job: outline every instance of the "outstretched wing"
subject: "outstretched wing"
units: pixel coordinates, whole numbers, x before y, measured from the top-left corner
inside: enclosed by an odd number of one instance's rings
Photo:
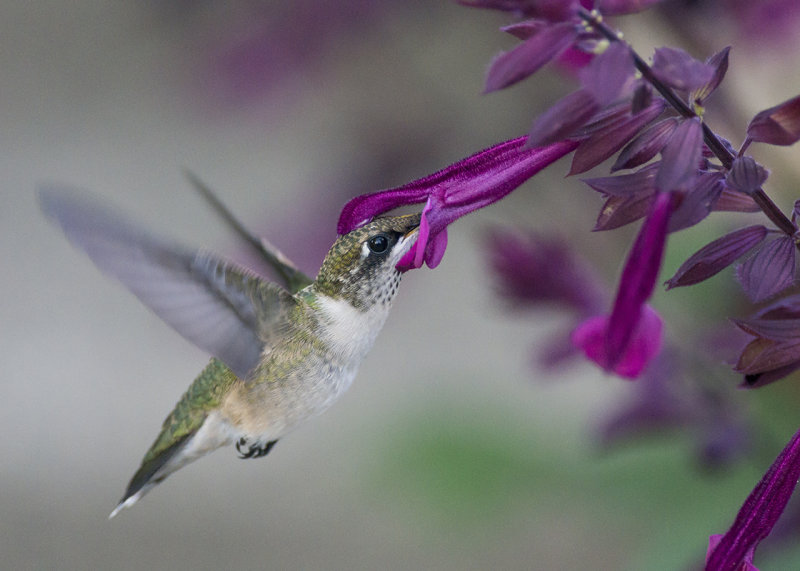
[[[84,251],[101,270],[119,280],[146,305],[185,338],[225,363],[239,378],[244,379],[257,363],[262,351],[276,332],[288,322],[288,313],[296,302],[288,292],[276,284],[265,281],[253,273],[206,252],[196,252],[179,247],[152,236],[84,192],[64,187],[40,188],[39,196],[42,211],[60,225],[70,242]]]

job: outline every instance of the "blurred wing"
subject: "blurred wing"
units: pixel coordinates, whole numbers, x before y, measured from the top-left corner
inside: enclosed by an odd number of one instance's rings
[[[99,269],[119,280],[147,306],[185,338],[222,361],[240,378],[245,379],[257,363],[264,347],[288,320],[288,312],[296,301],[288,292],[248,271],[207,253],[183,249],[153,237],[86,194],[69,188],[46,188],[40,190],[39,197],[42,211],[58,223],[72,243],[86,252]]]
[[[191,171],[185,170],[185,174],[195,190],[204,198],[218,215],[277,272],[290,292],[295,293],[312,283],[312,279],[299,270],[289,258],[265,239],[258,239],[251,233],[247,229],[220,200],[212,190],[195,175]]]

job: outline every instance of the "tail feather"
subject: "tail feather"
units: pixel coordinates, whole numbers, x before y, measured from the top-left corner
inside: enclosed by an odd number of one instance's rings
[[[129,507],[170,474],[194,460],[226,444],[230,444],[240,437],[219,415],[216,410],[228,389],[238,379],[224,363],[213,357],[207,366],[195,380],[165,420],[160,433],[143,458],[141,466],[132,478],[122,499],[109,517],[114,517],[122,508]]]
[[[184,447],[192,434],[186,434],[158,455],[144,461],[132,478],[124,495],[109,516],[109,520],[113,518],[123,509],[133,505],[150,490],[166,478],[173,470],[159,474],[169,461],[174,457],[176,453]]]

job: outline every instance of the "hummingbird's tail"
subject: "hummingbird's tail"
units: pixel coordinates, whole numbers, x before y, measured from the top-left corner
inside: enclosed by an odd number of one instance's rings
[[[165,429],[145,456],[141,466],[133,476],[124,495],[109,517],[111,519],[124,508],[132,506],[142,497],[171,474],[195,460],[223,446],[234,443],[235,436],[226,422],[220,418],[218,413],[212,412],[205,417],[200,425],[195,430],[176,439],[167,447],[159,446],[163,441]]]
[[[144,457],[140,467],[131,480],[124,495],[108,518],[113,518],[123,508],[132,506],[145,494],[171,474],[194,460],[222,446],[231,444],[240,436],[220,415],[218,409],[222,396],[236,379],[232,371],[219,360],[212,358],[208,365],[192,384],[164,422],[160,433]]]
[[[193,435],[186,435],[155,458],[148,462],[144,462],[132,478],[124,495],[116,507],[109,515],[109,519],[113,518],[123,509],[133,505],[151,489],[162,481],[177,468],[158,474],[181,449],[186,445],[186,441]]]

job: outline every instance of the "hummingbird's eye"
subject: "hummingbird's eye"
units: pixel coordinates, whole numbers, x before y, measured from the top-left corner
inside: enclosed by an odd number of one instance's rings
[[[388,237],[384,234],[379,234],[370,238],[367,242],[368,247],[372,253],[379,254],[385,253],[389,247],[390,242]]]

